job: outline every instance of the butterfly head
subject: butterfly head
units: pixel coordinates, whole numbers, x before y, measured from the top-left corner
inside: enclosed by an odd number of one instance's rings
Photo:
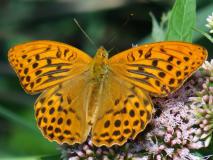
[[[99,59],[103,61],[103,60],[108,59],[108,54],[107,50],[103,47],[101,46],[97,51],[95,57],[95,59],[99,60],[97,59]]]

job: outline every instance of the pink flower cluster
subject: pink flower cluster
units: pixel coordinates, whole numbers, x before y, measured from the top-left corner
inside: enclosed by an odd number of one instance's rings
[[[206,62],[201,69],[201,71],[197,71],[195,75],[186,82],[179,90],[165,98],[154,98],[155,111],[153,119],[144,132],[143,132],[133,141],[128,141],[124,146],[113,146],[112,148],[100,147],[96,147],[92,144],[90,139],[83,144],[73,147],[74,146],[63,145],[61,149],[62,151],[62,157],[65,159],[74,160],[87,159],[91,160],[99,159],[108,160],[112,159],[119,160],[124,160],[126,159],[133,160],[200,160],[206,159],[209,157],[201,157],[192,153],[192,150],[195,151],[208,146],[211,140],[213,131],[213,64],[213,60],[210,62]]]

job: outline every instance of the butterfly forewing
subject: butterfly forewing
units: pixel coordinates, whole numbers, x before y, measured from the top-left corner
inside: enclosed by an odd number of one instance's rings
[[[123,77],[124,80],[126,80],[147,91],[151,94],[155,96],[165,96],[179,88],[188,77],[195,71],[200,67],[207,57],[207,50],[200,46],[182,42],[160,42],[158,43],[148,44],[132,48],[112,57],[109,61],[110,69],[115,73]]]
[[[53,86],[73,77],[84,72],[88,69],[91,59],[88,55],[78,49],[68,45],[62,43],[51,41],[34,41],[36,42],[31,42],[19,45],[14,47],[9,50],[9,61],[12,66],[16,72],[24,89],[29,93],[33,94],[42,91],[47,88]]]

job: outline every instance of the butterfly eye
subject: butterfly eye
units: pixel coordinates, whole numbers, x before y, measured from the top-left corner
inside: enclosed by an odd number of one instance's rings
[[[108,58],[108,53],[105,49],[102,54],[103,59],[104,58]]]

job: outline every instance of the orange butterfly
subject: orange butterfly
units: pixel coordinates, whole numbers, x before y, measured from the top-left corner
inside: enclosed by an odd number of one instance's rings
[[[138,133],[144,130],[146,126],[151,120],[153,107],[150,96],[165,96],[177,90],[191,74],[197,70],[207,58],[207,50],[200,46],[182,42],[162,42],[142,45],[122,52],[108,59],[108,53],[102,46],[98,49],[96,55],[93,59],[80,50],[71,46],[62,43],[50,41],[36,41],[16,46],[9,51],[9,61],[17,74],[24,89],[27,93],[34,94],[42,92],[35,104],[35,114],[38,125],[44,136],[49,140],[58,142],[59,144],[66,143],[70,144],[81,143],[85,141],[91,131],[92,142],[97,146],[104,146],[120,145],[124,144],[129,138],[134,139]]]

